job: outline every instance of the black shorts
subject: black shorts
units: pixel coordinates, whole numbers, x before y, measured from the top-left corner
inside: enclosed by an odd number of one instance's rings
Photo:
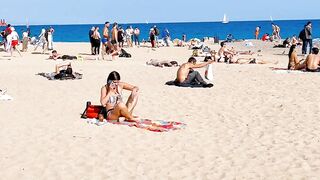
[[[116,44],[118,42],[115,40],[111,40],[111,44]]]

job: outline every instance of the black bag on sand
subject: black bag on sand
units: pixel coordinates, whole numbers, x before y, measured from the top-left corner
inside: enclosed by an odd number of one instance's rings
[[[130,54],[123,49],[121,49],[121,53],[120,53],[119,57],[131,58],[131,54]]]

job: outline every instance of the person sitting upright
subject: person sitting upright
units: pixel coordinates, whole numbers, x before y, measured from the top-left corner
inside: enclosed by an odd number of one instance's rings
[[[109,120],[114,120],[118,121],[120,117],[124,117],[127,121],[135,121],[134,117],[132,114],[133,110],[135,107],[137,103],[138,99],[138,94],[139,88],[136,86],[131,85],[127,83],[123,82],[120,81],[120,75],[118,72],[114,71],[109,74],[109,75],[107,79],[107,84],[102,87],[101,90],[100,102],[103,107],[102,111],[99,114],[99,120],[101,123],[104,119]],[[132,92],[126,103],[123,102],[122,91],[124,89]]]
[[[306,61],[306,71],[311,72],[320,72],[320,56],[318,55],[319,51],[320,50],[316,47],[315,47],[313,48],[312,49],[312,53],[307,56]]]
[[[226,43],[224,42],[222,42],[220,43],[221,47],[218,52],[218,56],[220,57],[217,57],[217,61],[220,62],[220,60],[224,60],[224,62],[233,61],[235,54],[236,56],[236,51],[235,53],[234,49],[229,50],[229,49],[226,48]]]
[[[193,57],[189,58],[188,62],[181,65],[178,70],[177,73],[177,77],[175,81],[176,85],[184,87],[211,87],[214,85],[210,83],[206,83],[201,76],[198,71],[192,70],[195,68],[201,68],[206,66],[214,62],[214,60],[211,60],[207,62],[199,64],[196,63],[197,60]]]
[[[300,70],[305,68],[306,66],[304,59],[300,60],[298,58],[296,50],[296,45],[292,45],[290,48],[288,56],[289,56],[288,70]]]

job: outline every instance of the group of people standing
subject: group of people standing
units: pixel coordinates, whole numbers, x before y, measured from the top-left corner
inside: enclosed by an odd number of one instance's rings
[[[102,50],[101,55],[102,53],[102,57],[104,60],[104,55],[105,53],[112,56],[113,60],[115,56],[115,55],[119,54],[119,52],[124,46],[125,41],[128,47],[133,47],[133,41],[136,46],[140,46],[140,42],[139,38],[140,34],[140,29],[136,27],[136,28],[131,27],[133,26],[128,26],[126,30],[125,30],[115,22],[112,26],[111,31],[110,28],[110,22],[105,22],[102,34],[102,36],[99,31],[99,27],[92,27],[90,31],[89,32],[89,37],[91,45],[91,54],[94,55],[99,55],[100,53],[100,48],[102,44]]]

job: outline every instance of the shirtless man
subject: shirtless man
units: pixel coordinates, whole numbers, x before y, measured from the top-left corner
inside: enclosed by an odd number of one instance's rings
[[[104,59],[104,54],[107,53],[107,47],[110,47],[109,40],[110,39],[109,32],[110,23],[109,22],[105,22],[105,25],[103,31],[103,37],[101,41],[102,41],[102,59]]]
[[[235,49],[230,50],[226,48],[226,43],[224,42],[222,42],[220,43],[221,47],[218,52],[218,54],[217,61],[220,62],[220,60],[224,60],[224,62],[233,61],[234,57],[236,54],[234,50]]]
[[[198,71],[195,71],[192,69],[197,68],[201,68],[206,66],[214,62],[214,60],[209,61],[204,63],[196,64],[196,60],[194,57],[190,57],[192,58],[189,58],[188,62],[181,65],[178,70],[177,73],[177,77],[175,81],[176,82],[178,86],[187,87],[194,85],[196,85],[204,87],[211,87],[214,85],[210,83],[206,83],[201,76]]]
[[[116,50],[119,48],[117,47],[118,41],[118,24],[115,22],[113,25],[112,31],[111,34],[112,32],[111,43],[115,49]]]
[[[306,71],[311,72],[320,72],[320,56],[318,55],[319,51],[320,50],[316,47],[315,47],[313,48],[312,49],[312,54],[309,54],[306,59]]]

